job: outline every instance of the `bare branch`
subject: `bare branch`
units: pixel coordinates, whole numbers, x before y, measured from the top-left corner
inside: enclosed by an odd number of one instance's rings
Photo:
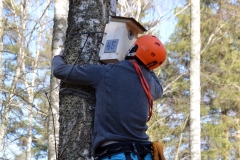
[[[215,38],[214,40],[214,38],[216,35],[221,29],[222,28],[228,23],[224,23],[226,24],[221,24],[220,27],[216,28],[214,32],[209,36],[208,41],[204,48],[201,50],[201,54],[208,48],[211,46],[220,39],[222,38]]]
[[[164,92],[169,88],[177,81],[183,76],[187,74],[189,72],[185,72],[179,75],[170,83],[164,88],[163,92]]]

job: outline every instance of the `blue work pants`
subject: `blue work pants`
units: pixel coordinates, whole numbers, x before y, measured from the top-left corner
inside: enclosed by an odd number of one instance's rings
[[[103,160],[126,160],[125,154],[123,153],[120,153],[113,155],[106,158],[101,159]],[[152,154],[148,153],[150,154],[147,154],[144,158],[144,160],[152,160]],[[138,160],[138,158],[136,154],[132,153],[130,153],[130,155],[132,159],[133,160]]]

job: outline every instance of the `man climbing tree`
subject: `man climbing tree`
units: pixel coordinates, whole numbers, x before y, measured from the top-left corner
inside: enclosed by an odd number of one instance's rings
[[[93,64],[98,64],[98,55],[100,44],[102,37],[102,33],[96,33],[99,32],[104,32],[105,24],[109,21],[110,15],[115,15],[116,9],[116,0],[97,1],[81,0],[76,1],[74,0],[70,0],[69,2],[68,25],[65,44],[65,53],[63,57],[64,61],[68,64],[75,64],[82,65],[90,63]],[[58,158],[59,160],[72,159],[87,159],[91,157],[91,135],[93,118],[92,113],[95,101],[94,95],[95,91],[91,87],[71,85],[65,83],[61,83],[60,90],[59,122],[60,124],[59,137]]]
[[[138,160],[144,159],[151,160],[153,151],[154,157],[159,157],[156,159],[164,160],[163,151],[161,145],[152,144],[149,140],[149,137],[146,133],[147,127],[146,123],[151,117],[152,112],[153,100],[159,99],[162,95],[163,89],[158,79],[152,70],[160,66],[166,60],[166,52],[164,47],[160,40],[156,37],[151,35],[145,35],[138,38],[134,44],[129,50],[125,57],[125,59],[116,64],[110,63],[106,65],[69,65],[65,64],[62,58],[64,52],[60,52],[59,56],[55,56],[52,62],[53,75],[67,83],[79,85],[90,85],[96,89],[96,99],[94,119],[94,130],[92,139],[93,148],[96,160],[108,159],[117,160],[117,159]],[[157,152],[153,149],[156,148]]]
[[[80,22],[75,27],[68,27],[65,46],[66,49],[53,59],[52,65],[53,75],[62,80],[60,92],[60,128],[59,159],[76,159],[81,158],[88,159],[93,151],[96,160],[108,158],[114,159],[118,158],[123,159],[152,159],[152,145],[146,132],[147,128],[146,122],[150,119],[152,111],[153,100],[158,99],[162,96],[162,87],[158,79],[152,70],[162,65],[166,58],[166,52],[164,47],[160,40],[156,37],[151,35],[145,35],[138,38],[133,46],[125,56],[125,59],[116,64],[100,65],[96,65],[98,61],[98,48],[102,38],[99,34],[103,34],[103,30],[99,30],[104,21],[103,19],[99,20],[96,19],[96,14],[93,12],[93,17],[86,16],[89,10],[94,11],[102,3],[94,2],[90,6],[82,2],[75,4],[77,2],[70,2],[70,6],[73,5],[81,4],[81,9],[85,8],[86,10],[79,12],[79,8],[69,12],[69,18],[68,23]],[[92,124],[92,112],[95,105],[93,134],[91,134]],[[164,158],[162,149],[159,153],[154,152],[154,156]],[[156,148],[161,149],[160,145],[154,145]],[[79,14],[73,16],[76,11]],[[93,145],[91,151],[91,140]],[[71,147],[67,147],[70,143]],[[80,43],[80,46],[75,45]]]

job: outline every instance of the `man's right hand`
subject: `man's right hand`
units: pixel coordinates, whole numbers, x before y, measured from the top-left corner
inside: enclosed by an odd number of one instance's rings
[[[62,49],[59,54],[61,56],[63,56],[64,50],[65,49]]]

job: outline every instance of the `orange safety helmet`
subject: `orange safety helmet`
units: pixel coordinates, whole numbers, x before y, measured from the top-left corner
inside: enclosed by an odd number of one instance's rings
[[[136,40],[133,46],[130,50],[133,50],[131,49],[135,48],[135,56],[150,70],[152,70],[162,65],[166,58],[166,51],[163,45],[160,40],[156,37],[152,35],[143,35]],[[128,55],[126,56],[133,56],[133,54],[128,52]]]

